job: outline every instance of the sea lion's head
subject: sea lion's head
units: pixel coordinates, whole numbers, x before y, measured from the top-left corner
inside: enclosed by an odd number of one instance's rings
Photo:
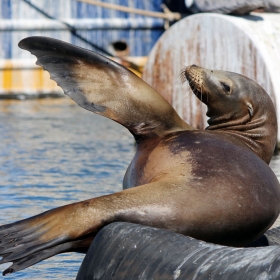
[[[256,153],[260,155],[266,162],[269,162],[274,150],[276,144],[277,130],[277,122],[275,109],[271,99],[264,89],[256,82],[242,75],[236,73],[224,71],[206,69],[195,65],[190,65],[182,72],[194,93],[202,102],[206,104],[208,108],[207,115],[209,118],[208,122],[209,126],[207,129],[212,130],[222,130],[229,134],[233,134],[249,147]]]
[[[239,121],[244,123],[244,119],[249,120],[254,116],[263,98],[269,98],[266,93],[257,83],[250,79],[237,73],[215,70],[209,70],[195,65],[191,65],[186,68],[184,73],[186,78],[187,79],[192,90],[201,101],[206,104],[208,108],[207,115],[210,119],[208,121],[210,125],[226,122],[228,127],[231,121],[241,120]]]

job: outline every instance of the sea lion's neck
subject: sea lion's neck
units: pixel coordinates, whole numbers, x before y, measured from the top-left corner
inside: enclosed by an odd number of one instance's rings
[[[261,158],[262,158],[268,165],[273,155],[277,139],[277,129],[276,118],[268,119],[265,115],[259,116],[255,116],[251,119],[249,114],[241,119],[228,122],[217,123],[216,121],[214,125],[214,123],[205,129],[212,130],[217,130],[231,136],[252,150],[256,154]]]

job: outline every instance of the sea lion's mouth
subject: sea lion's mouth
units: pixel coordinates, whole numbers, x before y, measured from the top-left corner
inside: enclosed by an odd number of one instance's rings
[[[183,77],[184,80],[188,81],[190,87],[194,94],[202,101],[203,95],[205,94],[204,89],[203,77],[202,72],[202,68],[199,67],[195,65],[191,65],[187,67],[186,68],[182,73]]]

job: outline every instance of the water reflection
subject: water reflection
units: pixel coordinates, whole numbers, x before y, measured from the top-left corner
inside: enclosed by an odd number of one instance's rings
[[[22,101],[0,101],[0,193],[1,197],[0,206],[1,213],[0,224],[19,220],[58,206],[121,190],[122,180],[125,171],[134,153],[134,141],[126,129],[111,121],[80,108],[68,99],[48,99],[44,100]],[[16,279],[74,279],[84,255],[74,254],[65,254],[52,258],[16,274]],[[275,156],[271,165],[280,180],[280,156]],[[15,279],[14,274],[6,278]],[[3,268],[8,266],[2,264]]]

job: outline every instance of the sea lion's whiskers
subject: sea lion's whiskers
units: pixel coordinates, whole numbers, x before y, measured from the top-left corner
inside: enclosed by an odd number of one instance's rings
[[[187,79],[185,75],[185,68],[181,70],[179,75],[178,75],[177,79],[181,79],[180,80],[183,85],[187,80]]]
[[[183,98],[183,100],[184,100],[190,97],[191,98],[193,98],[193,92],[189,85],[188,86],[186,89],[186,97]]]
[[[192,90],[192,86],[194,88],[196,88],[196,84],[195,81],[191,80],[189,81],[188,79],[188,84]]]
[[[186,91],[186,96],[182,99],[184,100],[188,98],[189,97],[191,97],[192,99],[193,93],[193,92],[190,86],[189,82],[186,77],[185,74],[185,69],[183,69],[180,73],[178,77],[176,78],[179,79],[182,84],[182,86],[184,90],[185,93]]]

